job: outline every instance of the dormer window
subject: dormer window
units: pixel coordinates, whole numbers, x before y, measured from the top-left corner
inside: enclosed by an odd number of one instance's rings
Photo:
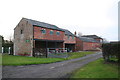
[[[46,30],[44,29],[41,30],[42,34],[46,34]]]
[[[72,39],[74,39],[74,36],[72,36]]]
[[[70,39],[70,36],[68,34],[68,39]]]
[[[60,32],[58,31],[57,30],[56,35],[60,35]]]
[[[50,30],[50,35],[53,35],[54,34],[53,30]]]

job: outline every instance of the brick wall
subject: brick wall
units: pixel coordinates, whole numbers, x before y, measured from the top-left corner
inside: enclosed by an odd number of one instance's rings
[[[24,19],[22,19],[19,23],[14,30],[14,55],[18,55],[22,54],[29,53],[29,56],[33,56],[32,55],[33,50],[32,52],[33,49],[33,27],[29,22]]]
[[[101,47],[101,43],[89,42],[85,42],[76,37],[76,41],[75,50],[78,51],[93,50],[97,50],[96,49]]]
[[[83,50],[98,50],[96,49],[100,47],[100,43],[90,42],[83,42]]]
[[[75,51],[79,51],[83,50],[83,43],[77,36],[76,38],[76,42],[75,47]]]
[[[76,37],[71,36],[70,35],[68,39],[68,35],[64,35],[64,43],[66,43],[75,44],[76,42]]]
[[[83,42],[83,50],[92,50],[93,48],[93,46],[91,42]]]
[[[56,32],[59,30],[56,30],[45,28],[34,26],[34,39],[39,39],[52,40],[63,40],[64,34],[64,32],[63,31],[59,31],[60,33],[60,35],[56,35]],[[46,31],[46,34],[44,34],[40,31],[43,29],[47,30]],[[50,34],[50,30],[53,30],[53,35]]]

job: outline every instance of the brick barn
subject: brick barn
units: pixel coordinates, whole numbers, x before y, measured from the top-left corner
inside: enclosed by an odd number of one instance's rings
[[[67,52],[83,51],[90,50],[96,50],[101,47],[102,40],[103,39],[95,35],[85,35],[80,37],[76,36],[76,32],[75,34],[72,33],[68,30],[60,28],[55,25],[50,24],[38,21],[25,18],[22,18],[20,22],[18,24],[14,29],[14,55],[18,55],[31,56],[42,55],[47,57],[47,49],[50,48],[58,49],[59,48],[63,48],[67,49]]]
[[[96,40],[97,42],[98,40],[101,44],[103,41],[104,40],[100,37],[96,35],[83,35],[82,37],[92,38]]]
[[[77,37],[76,40],[76,51],[91,51],[96,50],[94,51],[99,50],[100,46],[101,48],[101,43],[98,41],[92,38],[84,37]]]
[[[74,34],[73,35],[70,31],[63,29],[62,29],[54,25],[38,21],[25,18],[22,18],[20,22],[18,24],[14,29],[14,55],[20,55],[35,56],[36,54],[37,53],[41,53],[46,56],[47,47],[48,48],[67,48],[68,52],[70,52],[71,50],[71,52],[75,51],[76,38]]]
[[[66,47],[68,50],[68,52],[75,52],[75,48],[76,40],[76,36],[73,34],[68,30],[63,29],[65,31],[64,40],[65,49]]]

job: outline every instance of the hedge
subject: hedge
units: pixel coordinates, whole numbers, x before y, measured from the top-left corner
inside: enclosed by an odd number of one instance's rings
[[[105,59],[103,60],[110,61],[110,59],[114,57],[115,58],[119,60],[120,54],[120,42],[110,42],[112,43],[108,43],[102,44],[103,57]]]

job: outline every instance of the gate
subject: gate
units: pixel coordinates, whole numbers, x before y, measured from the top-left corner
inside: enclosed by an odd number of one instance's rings
[[[67,48],[47,48],[47,57],[54,58],[52,57],[57,58],[67,58],[68,56],[67,52]]]

